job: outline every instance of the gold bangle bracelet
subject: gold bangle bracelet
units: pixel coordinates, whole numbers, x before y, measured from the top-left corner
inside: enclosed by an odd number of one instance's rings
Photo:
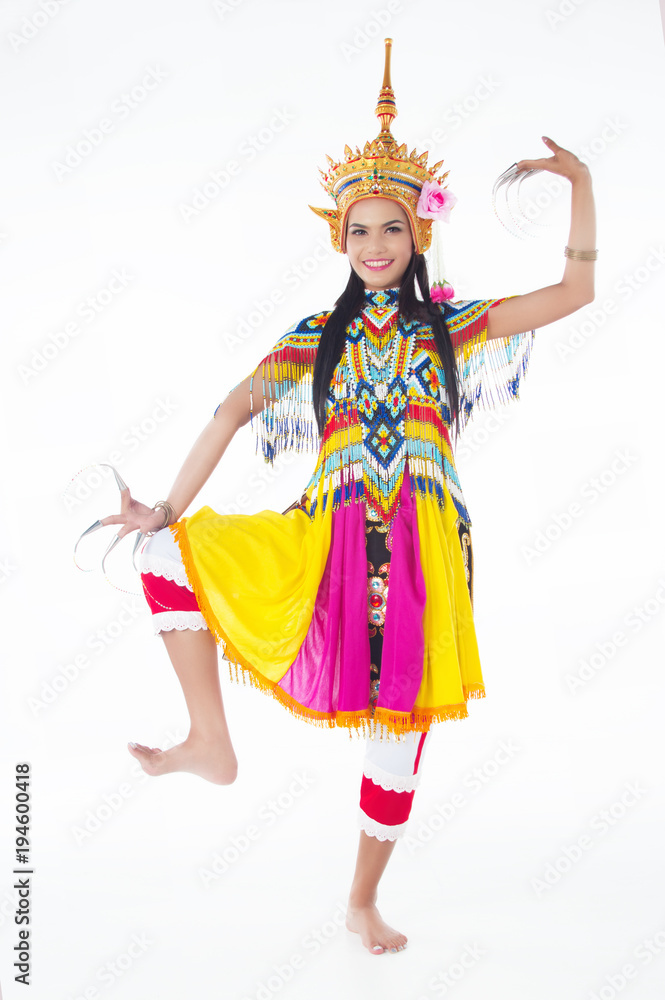
[[[164,511],[165,515],[165,521],[161,528],[165,527],[173,521],[174,523],[177,519],[175,511],[171,504],[167,501],[159,501],[152,507],[153,511],[160,509]]]
[[[590,250],[576,250],[566,246],[564,249],[564,256],[574,260],[589,261],[593,261],[597,260],[598,254],[598,249]]]

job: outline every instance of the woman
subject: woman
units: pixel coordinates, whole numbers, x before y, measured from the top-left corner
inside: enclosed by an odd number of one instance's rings
[[[382,128],[377,138],[330,167],[323,185],[336,202],[336,210],[313,209],[330,223],[333,246],[350,257],[350,282],[334,308],[295,323],[248,377],[229,392],[187,457],[166,500],[151,509],[121,490],[121,512],[100,522],[119,525],[118,538],[136,529],[151,536],[141,555],[143,588],[185,696],[192,726],[185,742],[166,751],[131,743],[130,750],[149,775],[186,770],[218,784],[233,783],[238,767],[225,716],[218,672],[217,642],[237,671],[305,721],[367,733],[360,801],[360,842],[346,923],[373,953],[402,950],[408,939],[383,921],[376,907],[377,885],[408,818],[432,722],[466,716],[466,699],[485,695],[472,617],[472,560],[468,513],[454,465],[449,428],[463,428],[475,407],[515,397],[527,366],[533,330],[570,314],[593,299],[594,207],[589,170],[571,153],[544,137],[550,157],[517,162],[516,170],[541,169],[569,178],[572,185],[571,224],[564,274],[558,283],[509,299],[432,303],[423,253],[430,246],[432,218],[446,214],[451,198],[425,159],[396,144],[389,127],[396,113],[389,77],[390,43],[387,39],[385,76],[377,110]],[[319,449],[316,467],[300,501],[283,513],[264,511],[254,515],[220,516],[207,507],[183,518],[239,428],[251,421],[268,462],[287,447]]]

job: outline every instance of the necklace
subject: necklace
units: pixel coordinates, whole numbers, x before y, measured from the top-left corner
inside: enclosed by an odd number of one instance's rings
[[[413,347],[413,337],[404,337],[398,329],[398,316],[396,315],[387,332],[380,342],[376,335],[372,336],[365,327],[364,334],[360,339],[360,350],[362,361],[363,373],[368,383],[373,386],[375,397],[382,402],[387,398],[390,385],[398,374],[403,375],[408,371]]]

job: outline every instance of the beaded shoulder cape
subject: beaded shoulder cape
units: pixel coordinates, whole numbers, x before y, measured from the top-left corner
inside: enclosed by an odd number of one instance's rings
[[[312,379],[317,349],[331,310],[322,311],[297,322],[287,331],[255,369],[250,380],[250,413],[254,381],[261,379],[264,405],[260,413],[251,413],[250,425],[266,462],[273,463],[276,456],[286,450],[319,452],[316,466],[305,491],[310,501],[306,512],[313,517],[319,504],[324,511],[330,502],[334,509],[361,499],[388,524],[398,507],[407,458],[412,496],[417,492],[443,507],[445,500],[444,483],[462,521],[472,524],[456,470],[450,436],[451,416],[444,372],[431,327],[418,320],[407,321],[398,313],[399,288],[379,291],[365,291],[365,306],[347,327],[345,346],[327,395],[325,428],[320,438],[313,408]],[[535,331],[487,341],[488,310],[504,299],[451,302],[440,304],[454,348],[460,386],[459,432],[465,428],[477,408],[489,409],[519,397],[519,383],[526,373]]]

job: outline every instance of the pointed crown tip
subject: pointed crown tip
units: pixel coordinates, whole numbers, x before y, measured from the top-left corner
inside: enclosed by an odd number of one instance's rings
[[[375,113],[381,124],[381,134],[390,133],[391,123],[397,115],[394,93],[391,82],[391,76],[390,63],[392,42],[392,38],[385,38],[385,52],[384,75],[377,105]]]

